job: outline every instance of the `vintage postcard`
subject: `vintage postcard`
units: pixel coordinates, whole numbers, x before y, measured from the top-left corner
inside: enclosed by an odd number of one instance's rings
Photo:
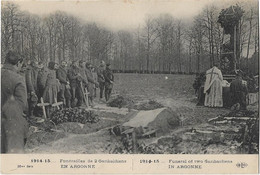
[[[259,145],[259,0],[47,0],[1,0],[1,174],[8,174],[145,174],[259,174]]]

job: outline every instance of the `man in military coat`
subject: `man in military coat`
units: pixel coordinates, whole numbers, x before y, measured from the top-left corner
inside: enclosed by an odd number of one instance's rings
[[[34,110],[38,100],[38,98],[36,94],[38,94],[37,89],[37,81],[38,71],[39,71],[37,62],[33,61],[28,65],[28,66],[25,72],[25,78],[27,90],[28,96],[28,101],[29,113],[29,117],[31,117],[31,119],[34,115]]]
[[[2,111],[1,112],[1,153],[23,153],[24,149],[26,134],[28,130],[28,124],[23,116],[23,112],[27,111],[27,92],[25,83],[25,79],[18,73],[21,69],[23,61],[15,51],[9,51],[6,56],[5,63],[1,70],[1,107]]]
[[[61,65],[57,71],[57,78],[60,82],[61,84],[61,90],[58,94],[58,101],[63,101],[66,106],[66,107],[70,108],[71,106],[71,95],[70,91],[69,80],[67,74],[67,62],[62,60]]]
[[[109,63],[107,64],[106,65],[106,69],[103,74],[104,74],[105,82],[105,98],[107,102],[110,98],[113,86],[114,80],[114,76]]]
[[[73,61],[71,66],[69,70],[68,71],[68,77],[70,81],[71,90],[72,98],[72,107],[79,106],[81,106],[83,102],[83,93],[81,89],[80,83],[82,82],[82,76],[80,74],[79,65],[78,60],[74,60],[76,61]]]

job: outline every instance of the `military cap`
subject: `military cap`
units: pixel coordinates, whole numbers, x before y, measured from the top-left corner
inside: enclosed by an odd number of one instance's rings
[[[88,61],[85,65],[87,67],[89,67],[91,65]]]
[[[20,61],[22,61],[22,60],[21,56],[20,58],[17,52],[11,50],[7,53],[5,62],[10,64],[15,65]]]

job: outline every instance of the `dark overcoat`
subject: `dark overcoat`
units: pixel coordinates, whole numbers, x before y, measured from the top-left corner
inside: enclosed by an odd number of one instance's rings
[[[24,140],[26,136],[28,129],[28,124],[23,115],[23,111],[27,111],[27,92],[25,82],[25,78],[18,74],[16,69],[11,65],[5,64],[1,70],[1,109],[2,107],[1,116],[1,153],[22,153],[24,148]]]

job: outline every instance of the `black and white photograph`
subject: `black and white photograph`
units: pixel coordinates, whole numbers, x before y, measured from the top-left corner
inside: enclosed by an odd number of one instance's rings
[[[147,0],[78,1],[2,0],[1,5],[1,154],[144,154],[165,154],[169,155],[183,154],[224,155],[259,154],[259,1],[255,0]]]

